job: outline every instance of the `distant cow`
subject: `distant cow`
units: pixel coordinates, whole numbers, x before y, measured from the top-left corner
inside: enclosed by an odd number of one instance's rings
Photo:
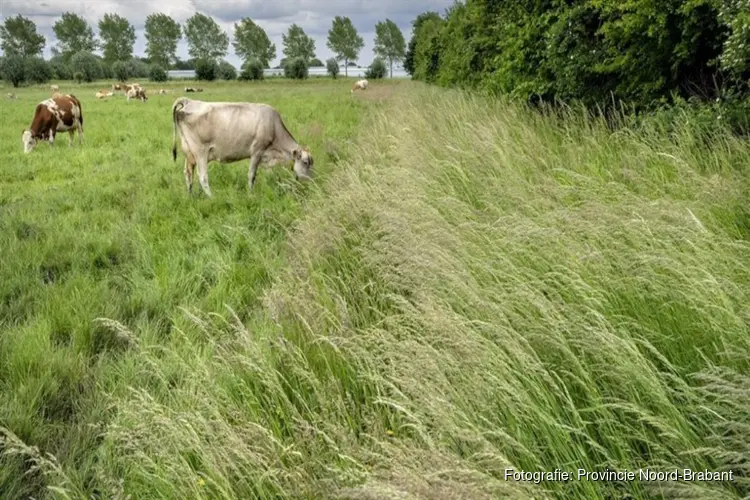
[[[59,86],[57,85],[51,85],[51,91],[55,92],[59,91]]]
[[[186,87],[185,87],[184,91],[187,92],[203,92],[203,90],[202,88]]]
[[[7,99],[17,99],[17,96],[15,94],[11,93],[7,93],[6,96]]]
[[[145,89],[138,87],[131,87],[127,92],[126,97],[127,95],[127,102],[131,99],[139,99],[143,102],[148,100]]]
[[[352,86],[351,92],[353,92],[357,90],[362,90],[362,91],[366,90],[367,86],[368,86],[368,82],[365,78],[354,83],[353,88]]]
[[[126,84],[121,87],[122,89],[125,92],[126,96],[128,92],[132,89],[136,88],[141,88],[139,84],[138,83],[135,83],[131,84]]]
[[[119,84],[113,84],[112,87],[112,92],[122,90],[122,86]]]
[[[158,92],[158,94],[166,94],[170,93],[170,91],[165,89],[160,89]]]
[[[197,164],[199,180],[203,191],[209,198],[211,194],[208,179],[208,162],[213,161],[228,163],[249,159],[248,188],[253,188],[258,166],[263,161],[270,166],[285,160],[294,160],[292,169],[297,179],[302,178],[310,179],[312,175],[313,159],[308,149],[299,145],[285,126],[278,112],[271,106],[259,103],[203,102],[182,97],[177,99],[172,105],[173,123],[173,160],[177,158],[177,136],[179,131],[182,150],[185,156],[184,173],[188,192],[192,192],[193,173]]]
[[[24,130],[22,137],[25,153],[29,153],[35,146],[39,140],[48,140],[52,146],[57,132],[69,131],[69,145],[73,145],[75,129],[79,134],[79,142],[83,143],[83,120],[81,102],[72,94],[65,95],[57,94],[56,96],[41,102],[36,106],[34,117],[29,130]]]
[[[113,94],[104,90],[100,90],[96,92],[95,96],[97,99],[101,99],[109,96]]]

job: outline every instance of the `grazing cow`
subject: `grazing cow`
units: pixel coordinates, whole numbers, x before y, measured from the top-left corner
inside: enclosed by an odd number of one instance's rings
[[[79,134],[79,142],[83,144],[83,120],[81,102],[72,94],[64,95],[58,94],[54,97],[40,102],[36,107],[34,117],[29,130],[24,130],[22,137],[25,153],[29,153],[40,140],[49,140],[51,146],[54,142],[56,132],[69,131],[69,145],[73,145],[75,129]]]
[[[366,90],[367,86],[368,86],[368,82],[366,79],[362,79],[354,83],[354,84],[351,90],[352,93],[357,90],[362,90],[362,91]]]
[[[59,86],[57,85],[51,85],[51,89],[54,93],[55,92],[59,91]]]
[[[109,95],[111,95],[111,93],[107,93],[106,91],[102,90],[96,92],[95,96],[97,99],[101,99],[108,96]]]
[[[105,94],[106,97],[112,97],[114,94],[114,92],[110,91]]]
[[[201,88],[185,87],[185,92],[203,92],[203,89]]]
[[[122,90],[122,86],[119,84],[113,84],[112,87],[112,91],[118,91]]]
[[[131,89],[135,89],[140,88],[142,87],[137,83],[133,83],[135,84],[126,84],[122,86],[122,88],[126,95]]]
[[[297,179],[302,178],[310,179],[312,175],[313,159],[308,149],[299,145],[285,126],[278,112],[271,106],[259,103],[206,102],[180,97],[172,105],[173,123],[173,161],[177,158],[177,135],[179,130],[182,150],[185,156],[184,172],[188,192],[192,192],[193,173],[197,164],[199,180],[203,191],[209,198],[211,194],[208,179],[208,162],[230,163],[249,158],[248,188],[252,189],[259,164],[263,161],[270,166],[282,161],[295,160],[292,169]]]
[[[158,94],[166,94],[170,93],[170,91],[165,89],[160,89],[158,92]]]
[[[131,98],[135,99],[139,99],[143,102],[148,100],[145,89],[138,87],[131,87],[127,92],[126,96],[128,102]]]
[[[6,93],[6,98],[9,99],[17,99],[17,97],[16,95],[12,93],[8,93],[7,95]]]

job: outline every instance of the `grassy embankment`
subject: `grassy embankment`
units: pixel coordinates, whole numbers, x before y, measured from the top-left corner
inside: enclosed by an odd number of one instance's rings
[[[84,148],[66,149],[67,137],[24,157],[19,135],[44,91],[18,91],[20,101],[3,103],[0,239],[0,426],[8,429],[0,462],[0,489],[10,498],[66,491],[71,496],[131,494],[133,498],[394,497],[401,491],[421,498],[568,497],[604,498],[629,494],[737,498],[748,494],[750,323],[750,146],[717,128],[707,136],[686,121],[671,138],[656,126],[608,132],[603,124],[573,113],[552,120],[507,105],[403,81],[396,89],[378,85],[352,100],[347,83],[274,84],[216,86],[200,99],[265,101],[277,106],[297,139],[310,145],[321,173],[317,186],[298,186],[287,170],[260,171],[255,193],[246,193],[246,164],[209,169],[214,199],[185,194],[181,158],[174,165],[169,157],[171,96],[154,97],[147,103],[95,102],[92,87],[81,91],[88,128]],[[735,482],[662,484],[577,481],[541,484],[505,482],[504,469],[588,471],[627,468],[735,470]]]

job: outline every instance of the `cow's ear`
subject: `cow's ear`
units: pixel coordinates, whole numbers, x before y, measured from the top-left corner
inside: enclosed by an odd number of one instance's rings
[[[300,155],[300,150],[298,149],[294,149],[292,153],[292,158],[296,160]]]

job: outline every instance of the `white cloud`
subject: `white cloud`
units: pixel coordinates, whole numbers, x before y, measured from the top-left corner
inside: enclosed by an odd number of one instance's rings
[[[63,12],[69,11],[84,17],[98,34],[97,22],[106,13],[115,13],[126,17],[135,26],[137,38],[134,49],[136,55],[144,55],[145,41],[143,28],[146,17],[153,13],[161,12],[171,16],[181,25],[197,11],[210,16],[232,37],[233,25],[243,17],[249,17],[265,29],[272,42],[276,44],[277,56],[273,64],[277,64],[282,55],[282,35],[293,22],[302,27],[315,41],[316,56],[324,61],[333,55],[326,46],[327,32],[335,15],[349,16],[366,43],[360,54],[359,65],[368,65],[373,58],[374,29],[375,23],[387,18],[393,20],[402,30],[407,41],[411,33],[411,21],[420,13],[430,10],[442,13],[452,4],[454,0],[382,0],[378,2],[359,0],[274,0],[161,0],[157,1],[135,0],[44,0],[37,2],[26,0],[0,0],[0,20],[19,14],[29,18],[37,24],[37,29],[47,40],[45,55],[49,56],[51,47],[57,44],[52,28]],[[186,41],[182,39],[178,46],[178,56],[183,59],[188,57]],[[237,66],[241,64],[234,54],[230,43],[227,60]]]

